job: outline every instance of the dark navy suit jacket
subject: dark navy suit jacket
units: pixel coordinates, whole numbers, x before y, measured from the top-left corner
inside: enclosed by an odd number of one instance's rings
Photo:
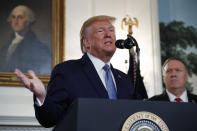
[[[165,90],[162,94],[154,96],[150,98],[149,99],[149,100],[154,101],[170,101],[169,97],[166,91]],[[187,93],[188,97],[188,101],[190,102],[197,103],[197,95],[192,94],[188,92]]]
[[[108,95],[106,90],[101,80],[87,54],[85,54],[81,59],[77,60],[70,60],[63,63],[59,64],[53,69],[50,81],[47,88],[47,95],[45,99],[44,104],[40,107],[35,104],[34,104],[36,116],[38,120],[43,126],[48,127],[54,126],[61,118],[63,114],[67,111],[68,106],[73,102],[73,99],[78,98],[99,98],[108,99]],[[111,69],[115,79],[117,88],[117,95],[118,99],[132,99],[133,95],[133,89],[131,81],[128,77],[127,75],[120,71],[111,67]]]

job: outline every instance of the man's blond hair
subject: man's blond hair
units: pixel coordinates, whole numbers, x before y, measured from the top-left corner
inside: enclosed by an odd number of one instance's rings
[[[115,17],[103,15],[98,15],[100,16],[95,16],[91,17],[83,23],[83,24],[80,31],[80,43],[82,52],[85,53],[86,51],[85,47],[83,45],[83,39],[84,39],[86,34],[87,28],[93,24],[95,22],[99,21],[108,20],[112,25],[113,23],[116,19]]]

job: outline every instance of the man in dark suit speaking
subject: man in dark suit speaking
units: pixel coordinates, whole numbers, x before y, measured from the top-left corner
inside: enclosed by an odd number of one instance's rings
[[[112,24],[115,20],[115,18],[110,16],[96,16],[87,20],[83,25],[81,29],[80,36],[81,46],[84,53],[81,59],[75,60],[70,60],[59,64],[52,70],[51,78],[46,91],[44,86],[40,80],[36,76],[33,71],[28,71],[28,73],[33,79],[29,79],[18,69],[15,70],[16,75],[19,77],[26,87],[34,93],[34,98],[35,104],[34,104],[36,116],[39,122],[45,127],[52,127],[60,120],[62,116],[66,111],[69,106],[75,98],[95,98],[118,99],[132,99],[133,93],[133,89],[131,81],[126,74],[116,69],[110,64],[110,60],[116,50],[115,43],[116,39],[114,26]]]
[[[186,90],[186,84],[189,77],[186,66],[185,62],[178,58],[173,57],[166,60],[163,65],[163,79],[166,89],[162,94],[154,96],[148,100],[164,101],[179,102],[197,102],[197,96],[193,94],[192,94]]]

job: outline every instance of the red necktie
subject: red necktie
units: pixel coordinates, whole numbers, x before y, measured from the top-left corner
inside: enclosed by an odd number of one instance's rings
[[[180,98],[175,98],[176,103],[177,102],[181,102],[183,100]]]

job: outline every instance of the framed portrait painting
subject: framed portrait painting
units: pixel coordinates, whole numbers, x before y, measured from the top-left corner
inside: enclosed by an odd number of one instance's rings
[[[65,0],[2,0],[0,7],[0,29],[1,27],[0,36],[1,36],[0,43],[0,86],[22,86],[22,84],[13,72],[16,68],[20,70],[25,73],[29,70],[33,70],[43,82],[46,86],[48,83],[51,71],[54,66],[60,62],[64,61],[64,40],[64,26],[65,14],[64,16],[65,8]]]

